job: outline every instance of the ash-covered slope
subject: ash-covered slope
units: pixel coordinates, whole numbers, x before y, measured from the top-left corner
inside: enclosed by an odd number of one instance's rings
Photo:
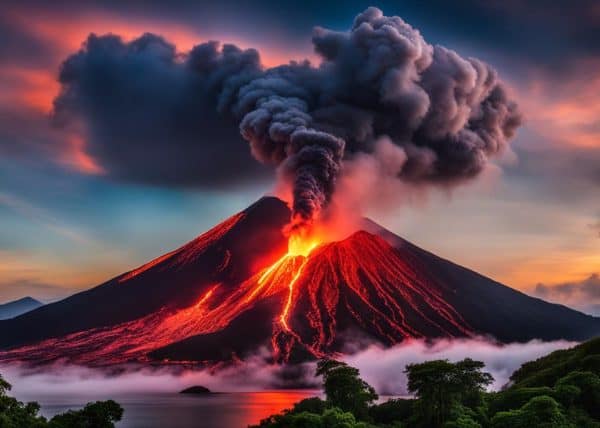
[[[364,229],[341,241],[320,245],[307,256],[286,256],[287,242],[281,231],[289,217],[289,211],[283,202],[275,198],[263,198],[245,211],[232,217],[181,248],[93,289],[11,320],[0,322],[0,360],[11,361],[49,362],[63,358],[80,363],[95,365],[139,361],[186,362],[192,361],[217,362],[246,356],[267,345],[277,361],[295,361],[345,350],[359,342],[377,341],[389,346],[410,337],[430,338],[487,335],[504,342],[534,339],[584,339],[600,334],[600,320],[561,306],[530,297],[418,248],[369,221],[365,221]]]

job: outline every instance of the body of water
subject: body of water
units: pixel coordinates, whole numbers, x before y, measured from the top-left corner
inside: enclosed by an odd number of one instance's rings
[[[125,411],[123,420],[116,425],[119,428],[236,428],[258,423],[261,419],[290,407],[296,402],[308,397],[318,395],[319,391],[293,390],[223,393],[207,395],[193,395],[172,393],[134,394],[114,397],[123,407]],[[41,413],[47,417],[73,409],[80,409],[88,400],[82,401],[81,397],[52,396],[37,399],[41,405]]]

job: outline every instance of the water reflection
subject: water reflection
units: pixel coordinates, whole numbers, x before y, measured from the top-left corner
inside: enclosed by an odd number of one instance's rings
[[[246,427],[250,424],[255,424],[269,415],[290,407],[296,402],[310,396],[318,395],[320,391],[298,390],[280,390],[274,391],[228,393],[200,396],[173,394],[159,394],[133,395],[114,397],[125,409],[124,420],[116,426],[120,428],[227,428]],[[75,397],[63,397],[55,396],[38,400],[42,405],[42,414],[49,416],[63,412],[68,409],[80,408],[85,404]]]

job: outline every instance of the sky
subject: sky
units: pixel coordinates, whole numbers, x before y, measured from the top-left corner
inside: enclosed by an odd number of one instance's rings
[[[452,189],[432,190],[424,196],[407,192],[394,207],[372,207],[366,214],[392,231],[426,249],[517,289],[593,313],[600,313],[600,7],[596,1],[475,1],[365,1],[239,2],[79,1],[23,1],[4,1],[0,7],[0,157],[0,302],[29,295],[49,302],[100,283],[183,244],[221,220],[242,209],[273,188],[272,174],[255,165],[241,180],[228,180],[216,172],[231,171],[232,176],[240,169],[217,156],[209,163],[197,164],[193,153],[181,152],[177,162],[163,162],[158,151],[148,172],[135,138],[162,141],[171,138],[152,135],[152,123],[164,120],[168,104],[158,106],[121,140],[109,133],[96,133],[94,140],[64,124],[53,103],[70,74],[63,62],[80,50],[90,33],[119,35],[126,42],[148,33],[159,35],[172,44],[182,57],[199,43],[217,40],[259,50],[262,63],[269,68],[295,60],[320,61],[311,44],[312,27],[319,26],[339,31],[348,30],[355,16],[371,5],[380,8],[387,16],[397,15],[419,30],[429,43],[445,45],[465,57],[477,57],[493,66],[520,107],[525,120],[505,154],[490,165],[478,179]],[[217,136],[243,159],[251,159],[248,144],[237,136]],[[142,67],[127,85],[142,85],[151,73]],[[189,171],[200,170],[205,180],[179,180]],[[110,87],[96,86],[99,98],[115,96]],[[135,116],[138,104],[123,100],[128,115]],[[119,111],[107,119],[120,123]]]

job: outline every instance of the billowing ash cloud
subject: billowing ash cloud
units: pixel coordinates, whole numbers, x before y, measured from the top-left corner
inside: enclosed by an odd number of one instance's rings
[[[82,50],[68,58],[63,64],[59,76],[62,90],[54,103],[54,118],[57,123],[85,131],[87,138],[87,150],[111,177],[128,181],[171,186],[223,186],[243,181],[260,173],[259,165],[251,157],[233,119],[219,113],[216,108],[218,100],[227,97],[230,82],[256,75],[260,70],[258,53],[253,50],[243,51],[232,45],[219,46],[215,41],[197,46],[185,56],[178,54],[174,46],[158,36],[146,34],[127,44],[115,35],[97,36],[92,34],[88,38]]]
[[[90,36],[83,50],[65,61],[60,78],[64,92],[56,100],[55,116],[69,123],[82,122],[89,136],[91,153],[115,176],[140,181],[203,184],[251,175],[254,169],[233,134],[234,122],[250,145],[252,155],[263,163],[275,165],[292,186],[294,219],[301,225],[310,222],[330,200],[345,159],[374,152],[377,139],[386,136],[401,153],[402,164],[390,169],[394,177],[410,183],[454,184],[479,175],[490,158],[502,152],[522,118],[493,69],[477,59],[466,59],[443,47],[428,45],[419,32],[398,17],[385,17],[379,9],[370,8],[357,16],[349,32],[336,32],[316,27],[313,37],[314,48],[323,60],[318,67],[305,62],[265,69],[260,66],[257,52],[226,45],[220,50],[215,41],[197,46],[187,55],[177,55],[173,46],[156,36],[146,35],[128,44],[113,36]]]

